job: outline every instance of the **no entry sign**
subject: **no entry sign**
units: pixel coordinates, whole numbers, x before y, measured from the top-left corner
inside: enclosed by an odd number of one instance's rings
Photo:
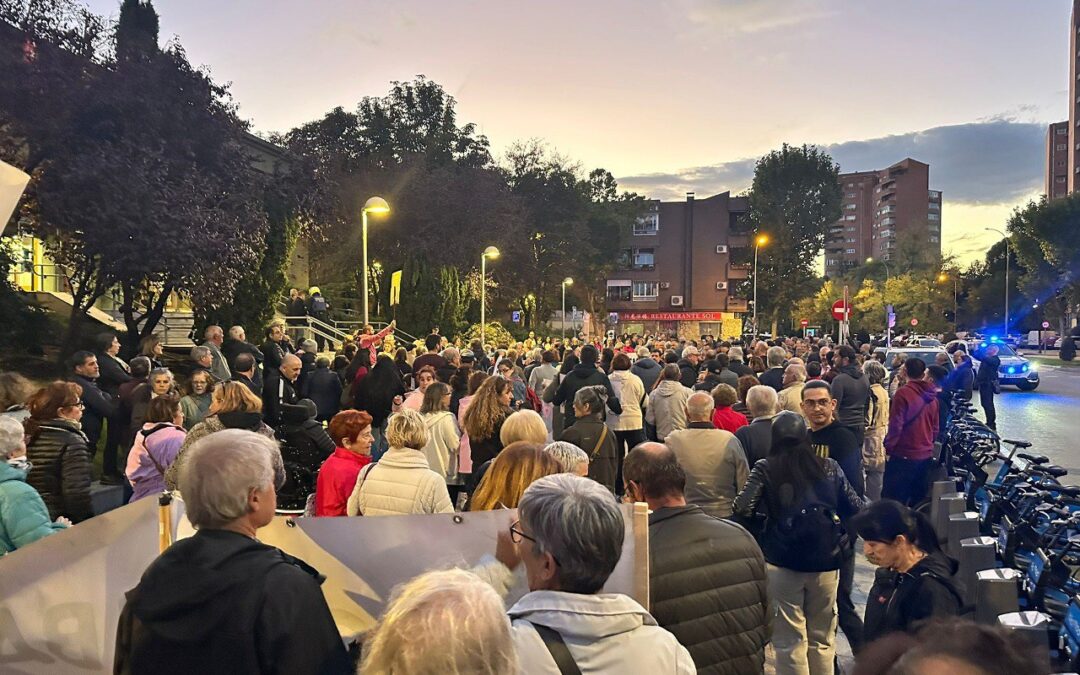
[[[809,324],[809,320],[805,318],[799,320],[799,322],[801,327],[806,328]]]
[[[850,303],[845,303],[844,299],[840,299],[835,302],[832,307],[832,317],[838,321],[843,321],[848,320],[851,309]]]
[[[917,326],[919,322],[918,319],[914,318],[910,321],[911,326],[913,327]]]

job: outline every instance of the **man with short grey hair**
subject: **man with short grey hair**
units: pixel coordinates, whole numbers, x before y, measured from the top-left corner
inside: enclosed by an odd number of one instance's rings
[[[745,483],[749,475],[749,467],[742,446],[731,432],[716,428],[711,421],[714,407],[713,397],[707,392],[697,392],[688,398],[686,405],[687,428],[675,431],[667,436],[664,442],[675,454],[687,477],[685,495],[688,503],[699,506],[710,515],[723,518],[731,516],[734,499]]]
[[[228,428],[205,437],[192,446],[178,478],[189,521],[198,529],[194,536],[176,542],[150,565],[135,588],[128,592],[118,626],[114,664],[115,672],[141,673],[159,670],[164,662],[172,672],[349,672],[348,656],[322,592],[318,572],[301,561],[257,540],[256,531],[273,521],[277,500],[273,454],[278,452],[276,442],[253,432]]]
[[[231,379],[231,372],[228,364],[220,349],[224,341],[224,332],[220,325],[210,325],[205,330],[204,335],[205,339],[204,346],[211,352],[212,360],[212,365],[208,368],[217,382],[224,382]]]
[[[698,374],[701,361],[701,354],[697,347],[693,346],[687,346],[682,353],[682,358],[677,363],[680,369],[680,382],[686,387],[693,387],[698,380]]]
[[[771,387],[778,392],[782,390],[783,386],[783,377],[785,362],[787,355],[786,351],[783,347],[773,346],[768,348],[766,353],[767,369],[760,377],[760,383]]]
[[[638,376],[642,381],[646,394],[652,391],[661,372],[661,366],[652,358],[648,347],[642,346],[637,348],[637,358],[631,367],[631,373]]]
[[[697,672],[688,651],[637,602],[625,595],[600,592],[621,558],[625,526],[621,511],[611,491],[589,479],[564,473],[539,478],[526,489],[518,505],[518,519],[500,536],[496,557],[510,570],[523,562],[530,591],[509,609],[513,635],[520,663],[531,673],[591,672],[637,672],[692,673]]]
[[[212,374],[211,370],[213,363],[212,351],[206,346],[194,346],[190,352],[190,358],[196,369],[204,370]]]
[[[264,420],[270,427],[276,427],[280,422],[281,408],[282,404],[296,404],[299,398],[296,386],[302,366],[301,359],[294,354],[284,354],[280,367],[275,371],[270,372],[265,376],[262,399]]]
[[[746,398],[746,404],[753,418],[749,425],[742,426],[734,433],[745,453],[748,464],[751,468],[759,460],[767,457],[772,444],[772,420],[778,411],[778,395],[772,388],[764,385],[755,385],[748,390]]]
[[[729,362],[728,368],[734,372],[739,377],[747,375],[755,375],[754,371],[745,363],[743,348],[737,345],[731,347],[728,352]]]

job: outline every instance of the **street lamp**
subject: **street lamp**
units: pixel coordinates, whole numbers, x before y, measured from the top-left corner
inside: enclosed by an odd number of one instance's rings
[[[754,330],[754,338],[757,339],[759,333],[758,328],[758,319],[757,315],[758,309],[757,289],[758,285],[758,255],[760,247],[766,245],[769,240],[766,234],[761,234],[755,237],[754,260],[754,267],[753,274],[754,278],[753,293],[753,312],[752,319]]]
[[[567,277],[561,282],[562,292],[562,322],[561,331],[564,342],[566,338],[565,332],[566,316],[566,287],[573,284],[573,278]]]
[[[362,237],[363,259],[362,276],[363,274],[363,321],[365,326],[369,323],[368,300],[368,251],[367,242],[368,214],[386,214],[390,212],[390,208],[387,202],[382,198],[377,196],[373,196],[366,201],[362,211]]]
[[[500,253],[498,249],[494,246],[489,246],[482,252],[481,301],[481,332],[480,341],[483,349],[486,333],[486,263],[487,259],[495,259],[499,257]]]
[[[883,259],[878,261],[885,269],[886,273],[886,281],[882,291],[882,298],[883,302],[886,306],[886,347],[891,347],[891,318],[888,311],[887,294],[887,286],[891,276],[889,267],[886,261]],[[875,262],[874,257],[868,257],[865,263],[870,264]]]
[[[994,232],[1000,234],[1004,239],[1006,247],[1005,274],[1005,334],[1002,339],[1008,337],[1009,323],[1009,259],[1010,255],[1009,248],[1009,240],[1007,235],[999,229],[986,227],[985,230]]]
[[[526,297],[526,307],[525,324],[526,328],[532,328],[533,324],[532,320],[536,305],[536,299],[534,293],[529,292]]]
[[[954,274],[952,278],[954,290],[953,297],[954,295],[954,334],[958,328],[958,305],[957,300],[958,278]],[[944,282],[949,280],[950,276],[944,272],[941,272],[938,277],[938,282]]]

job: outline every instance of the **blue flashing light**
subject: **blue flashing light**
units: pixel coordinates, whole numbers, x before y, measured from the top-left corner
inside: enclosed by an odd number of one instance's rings
[[[992,336],[989,338],[990,342],[998,342],[1001,340],[996,336]]]
[[[1014,374],[1016,371],[1016,369],[1017,368],[1009,366],[1011,367],[1008,367],[1007,372],[1010,374]]]
[[[1027,372],[1029,368],[1028,364],[1025,363],[1020,366],[1020,372]]]

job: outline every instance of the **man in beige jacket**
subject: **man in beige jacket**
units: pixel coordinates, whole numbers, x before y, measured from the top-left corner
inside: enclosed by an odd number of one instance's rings
[[[687,399],[686,410],[687,428],[676,431],[667,436],[665,443],[675,454],[686,475],[685,495],[687,503],[700,506],[705,512],[717,517],[731,517],[733,500],[745,483],[749,475],[748,461],[741,445],[732,433],[714,427],[711,421],[714,406],[712,396],[706,392],[697,392]]]

